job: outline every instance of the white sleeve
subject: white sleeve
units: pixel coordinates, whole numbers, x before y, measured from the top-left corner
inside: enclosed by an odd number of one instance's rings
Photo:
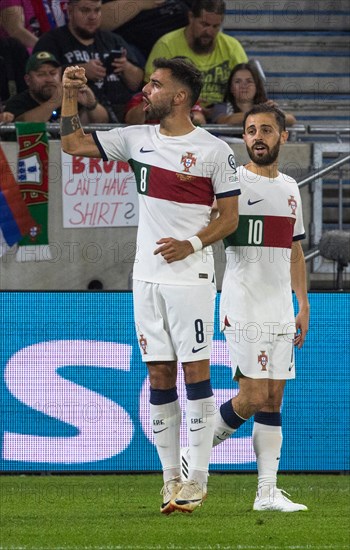
[[[222,145],[217,150],[215,156],[213,175],[212,174],[214,191],[216,198],[220,198],[227,196],[239,195],[241,193],[240,188],[234,154],[232,150],[226,142],[221,141]]]
[[[96,131],[94,134],[94,138],[104,160],[117,160],[128,161],[130,158],[129,149],[127,141],[124,128],[117,128],[107,131]]]
[[[297,185],[297,183],[295,183],[296,187],[295,196],[297,202],[296,215],[296,221],[294,225],[293,237],[293,241],[295,240],[299,240],[305,238],[305,231],[303,221],[302,203],[299,189]]]

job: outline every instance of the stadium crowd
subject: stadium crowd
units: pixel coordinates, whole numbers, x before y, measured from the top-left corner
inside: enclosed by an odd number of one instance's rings
[[[192,119],[196,125],[215,123],[236,125],[241,123],[242,116],[253,103],[269,101],[264,90],[264,82],[254,68],[254,62],[241,66],[246,71],[251,71],[254,84],[246,79],[240,87],[241,99],[234,104],[230,89],[237,66],[248,62],[247,54],[238,40],[222,31],[226,7],[224,0],[144,0],[133,2],[125,0],[2,0],[0,8],[0,68],[2,76],[0,91],[0,119],[2,123],[24,120],[53,122],[59,118],[61,95],[57,79],[67,66],[78,65],[84,67],[88,80],[87,85],[98,104],[91,112],[92,100],[85,109],[84,123],[116,123],[137,124],[150,122],[143,110],[142,87],[149,80],[154,59],[159,58],[185,57],[190,59],[201,72],[203,79],[202,94],[192,112]],[[45,51],[51,55],[50,62],[38,65],[31,56]],[[32,92],[30,84],[34,81],[43,88],[43,93]],[[51,83],[52,66],[57,67],[56,84]],[[33,109],[33,102],[45,103],[45,109]],[[294,115],[287,115],[287,126],[295,123]],[[256,96],[249,98],[255,83]],[[31,96],[28,106],[22,99]],[[23,108],[31,112],[27,117]]]

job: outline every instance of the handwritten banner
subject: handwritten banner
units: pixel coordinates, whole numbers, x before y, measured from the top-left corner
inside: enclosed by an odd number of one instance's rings
[[[62,182],[63,204],[63,228],[111,227],[138,226],[138,198],[135,177],[128,163],[120,161],[112,161],[104,162],[100,159],[95,159],[68,155],[62,152]]]

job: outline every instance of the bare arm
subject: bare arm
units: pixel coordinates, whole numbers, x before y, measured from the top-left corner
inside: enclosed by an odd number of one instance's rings
[[[192,110],[191,113],[191,117],[192,123],[196,126],[201,126],[206,124],[206,118],[203,111],[196,110]]]
[[[203,244],[203,247],[207,246],[222,239],[235,231],[238,225],[238,196],[234,196],[219,199],[216,200],[216,206],[219,216],[211,220],[207,227],[203,228],[197,235],[201,240]]]
[[[0,113],[0,124],[5,124],[13,122],[14,118],[14,117],[13,113],[6,111],[2,111],[4,112]]]
[[[80,67],[84,68],[86,78],[95,82],[104,79],[106,75],[106,70],[101,60],[97,59],[92,59],[88,62],[79,64]]]
[[[208,225],[196,234],[202,243],[203,247],[207,246],[223,238],[232,233],[236,230],[238,223],[238,196],[233,196],[220,199],[217,199],[216,203],[217,209],[219,213],[219,217],[212,219]],[[179,241],[172,238],[163,238],[156,242],[160,245],[154,252],[154,254],[161,254],[168,263],[184,259],[189,255],[194,252],[194,248],[189,240]]]
[[[223,114],[218,116],[215,121],[216,124],[222,124],[239,125],[243,122],[244,114],[243,112],[236,112],[238,113],[234,113],[227,115]]]
[[[135,65],[128,61],[127,60],[126,66],[123,72],[123,77],[128,87],[133,91],[138,90],[143,81],[144,77],[144,70],[139,67]]]
[[[59,106],[55,106],[51,99],[45,102],[30,110],[25,112],[18,116],[15,120],[21,122],[19,121],[30,122],[46,122],[50,120],[52,113]]]
[[[132,125],[137,124],[144,124],[146,119],[145,113],[143,109],[144,105],[142,101],[140,104],[130,108],[125,115],[125,123],[128,124]]]
[[[82,112],[81,120],[84,124],[95,123],[107,123],[109,120],[109,116],[107,110],[99,103],[94,94],[92,90],[86,85],[79,89],[77,97],[80,105],[85,108],[83,114]]]
[[[300,349],[303,345],[308,331],[309,321],[309,314],[310,308],[307,293],[306,268],[303,250],[300,241],[294,241],[292,245],[291,258],[291,285],[296,295],[298,303],[299,309],[296,319],[296,328],[298,332],[295,338],[295,345]]]
[[[91,135],[92,134],[84,134],[78,114],[78,104],[77,99],[79,89],[84,87],[87,81],[84,69],[77,66],[72,66],[67,68],[64,72],[62,81],[63,85],[63,95],[61,115],[61,143],[63,151],[69,154],[73,155],[100,158],[101,155]]]
[[[286,127],[293,126],[297,121],[295,117],[292,113],[288,113],[284,111],[283,111],[286,118]],[[269,105],[271,105],[281,109],[276,101],[272,100],[268,100],[266,103]]]
[[[136,91],[140,86],[143,81],[144,75],[144,70],[130,62],[127,58],[127,53],[124,49],[123,55],[119,58],[115,59],[112,64],[115,73],[121,75],[123,79],[127,85],[132,91]]]
[[[22,6],[11,6],[0,11],[0,24],[6,31],[10,36],[19,40],[22,44],[28,48],[33,48],[38,40],[38,38],[28,30],[25,27],[25,23],[24,12]]]
[[[115,0],[102,5],[102,20],[101,29],[111,31],[121,26],[132,19],[142,11],[145,10],[156,8],[164,4],[165,0],[136,0],[132,2],[129,0]]]
[[[35,122],[46,122],[50,120],[53,111],[58,109],[61,105],[62,101],[62,86],[60,82],[56,84],[51,96],[48,100],[40,104],[36,107],[23,113],[16,117],[16,121]]]
[[[286,122],[286,127],[293,126],[297,121],[293,114],[285,112]]]
[[[104,124],[109,122],[109,116],[107,111],[104,106],[99,103],[97,103],[96,107],[92,110],[91,111],[85,110],[84,114],[83,112],[84,117],[82,120],[84,124]]]

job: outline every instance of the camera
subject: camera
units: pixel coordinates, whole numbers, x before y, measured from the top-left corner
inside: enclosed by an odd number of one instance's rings
[[[113,73],[114,68],[112,65],[113,61],[118,58],[122,57],[124,50],[121,46],[120,48],[113,50],[112,49],[110,53],[104,60],[104,64],[108,75],[112,73]]]

